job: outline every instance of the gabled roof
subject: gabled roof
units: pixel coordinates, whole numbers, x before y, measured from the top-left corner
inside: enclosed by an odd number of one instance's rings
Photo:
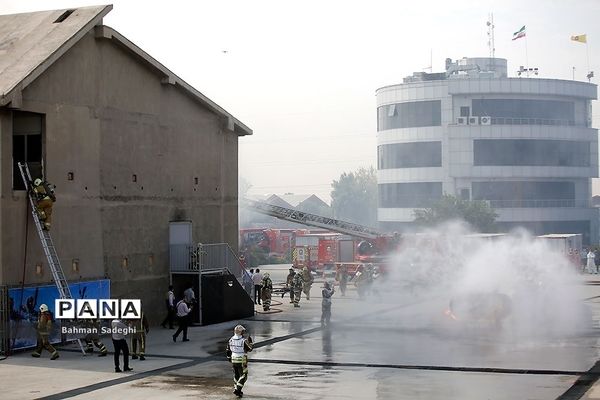
[[[252,130],[176,75],[141,49],[114,30],[102,25],[102,18],[112,10],[112,4],[79,8],[6,15],[0,15],[0,106],[21,107],[22,91],[83,37],[87,33],[95,27],[96,37],[108,39],[125,48],[134,56],[151,67],[161,72],[163,76],[162,83],[173,85],[182,89],[207,108],[226,119],[228,129],[240,135],[252,135]]]
[[[285,194],[281,195],[273,194],[264,201],[270,204],[277,205],[282,207],[291,208],[296,208],[300,206],[305,202],[310,203],[317,203],[320,205],[328,207],[328,204],[326,203],[317,196],[313,194]]]

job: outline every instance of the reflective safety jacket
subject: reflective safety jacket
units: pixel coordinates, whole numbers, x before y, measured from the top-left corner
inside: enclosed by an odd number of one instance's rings
[[[252,351],[253,347],[252,342],[250,338],[246,339],[241,335],[233,335],[229,340],[227,347],[227,354],[231,359],[231,363],[241,363],[245,362],[247,358],[245,353]]]

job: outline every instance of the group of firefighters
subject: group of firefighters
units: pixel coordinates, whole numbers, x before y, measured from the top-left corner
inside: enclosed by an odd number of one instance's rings
[[[39,314],[37,324],[35,325],[37,340],[37,344],[34,351],[31,355],[36,358],[40,358],[44,348],[50,353],[50,359],[55,360],[59,358],[59,354],[55,347],[50,343],[50,336],[52,332],[53,319],[48,307],[46,304],[41,304],[39,308]],[[142,311],[141,318],[124,321],[117,318],[111,322],[111,328],[119,328],[122,330],[126,328],[134,328],[135,332],[131,334],[132,359],[136,359],[145,360],[146,336],[149,331],[149,326],[147,318]],[[95,346],[100,352],[99,357],[104,357],[108,355],[108,350],[100,338],[101,334],[101,328],[100,321],[96,319],[87,319],[81,321],[80,326],[88,332],[82,339],[85,343],[84,350],[86,354],[92,354]],[[114,354],[115,372],[121,372],[119,358],[122,351],[124,358],[124,371],[132,371],[128,364],[129,356],[129,347],[125,339],[125,335],[115,330],[112,334],[113,345],[115,350]]]

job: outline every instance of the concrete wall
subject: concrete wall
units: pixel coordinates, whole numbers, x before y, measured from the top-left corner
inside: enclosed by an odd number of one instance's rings
[[[45,114],[45,167],[48,180],[56,184],[58,201],[55,206],[52,234],[68,280],[107,277],[112,281],[113,296],[141,298],[151,322],[158,323],[164,308],[164,293],[168,284],[168,222],[176,220],[192,220],[194,229],[193,236],[196,241],[237,243],[237,135],[225,129],[223,118],[209,110],[180,88],[162,83],[160,73],[109,39],[98,39],[90,32],[23,92],[23,110]],[[25,194],[11,190],[11,134],[10,119],[4,109],[0,119],[2,165],[2,222],[2,245],[3,282],[17,285],[21,280],[24,250]],[[45,262],[31,222],[28,246],[26,284],[51,280],[48,270],[41,276],[35,275],[35,263]],[[72,272],[71,259],[80,259],[80,272]],[[66,180],[69,172],[74,173],[74,181]]]

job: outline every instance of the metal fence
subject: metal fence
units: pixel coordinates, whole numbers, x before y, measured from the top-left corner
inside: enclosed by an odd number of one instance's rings
[[[180,244],[170,245],[170,268],[172,272],[199,272],[199,256],[196,245]]]
[[[6,286],[0,286],[0,356],[4,357],[8,355],[9,349],[9,314],[8,289]]]
[[[196,245],[170,245],[170,260],[171,272],[198,273],[206,273],[224,271],[226,270],[237,278],[241,282],[245,279],[249,279],[249,274],[242,266],[236,253],[231,248],[228,243],[204,244],[200,243]]]

